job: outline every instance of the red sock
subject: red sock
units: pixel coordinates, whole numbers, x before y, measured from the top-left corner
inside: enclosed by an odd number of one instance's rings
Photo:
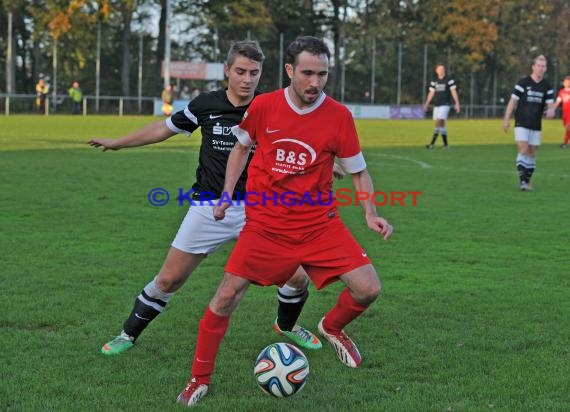
[[[199,383],[210,384],[211,380],[211,376],[214,370],[216,357],[219,347],[228,327],[229,323],[230,317],[223,317],[216,314],[208,307],[203,317],[200,322],[199,327],[196,348],[191,373],[191,377],[196,378]]]
[[[566,146],[570,141],[570,131],[567,130],[565,134],[565,138],[564,143]]]
[[[347,287],[339,296],[337,303],[325,316],[323,323],[325,330],[333,334],[338,334],[348,324],[366,310],[368,306],[364,306],[356,302],[351,295]]]

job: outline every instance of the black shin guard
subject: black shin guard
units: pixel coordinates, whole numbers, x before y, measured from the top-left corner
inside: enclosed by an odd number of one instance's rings
[[[129,335],[136,339],[159,313],[160,314],[166,305],[166,302],[148,297],[143,290],[136,300],[133,308],[129,316],[123,326],[123,330]]]
[[[303,290],[298,296],[285,296],[280,293],[278,295],[278,311],[277,324],[281,330],[291,331],[295,325],[302,311],[304,305],[308,297],[309,293],[307,290]]]

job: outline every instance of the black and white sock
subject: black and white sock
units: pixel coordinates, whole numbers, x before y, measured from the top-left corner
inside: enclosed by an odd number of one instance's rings
[[[527,161],[528,165],[527,169],[526,180],[528,182],[530,182],[536,167],[536,158],[537,157],[533,156],[532,157],[527,155]]]
[[[132,311],[123,326],[123,331],[135,340],[155,317],[162,312],[173,294],[164,292],[157,287],[155,278],[145,286],[135,301]]]
[[[434,133],[432,139],[430,143],[430,145],[434,145],[436,141],[439,134],[439,128],[435,128]]]
[[[442,138],[444,145],[445,146],[449,145],[448,144],[447,137],[447,131],[446,127],[441,127],[440,130],[441,136],[442,134]]]
[[[304,305],[308,297],[309,293],[306,288],[300,289],[293,288],[285,285],[278,289],[278,311],[277,324],[281,330],[291,331],[295,325],[300,315]]]
[[[519,153],[518,152],[516,162],[516,166],[519,176],[520,182],[522,183],[523,182],[527,183],[528,181],[528,177],[527,179],[529,165],[528,160],[526,155]]]

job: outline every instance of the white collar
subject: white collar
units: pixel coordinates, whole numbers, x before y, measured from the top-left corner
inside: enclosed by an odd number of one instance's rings
[[[308,114],[314,111],[320,107],[324,101],[327,95],[323,91],[315,102],[310,106],[303,109],[298,108],[291,98],[289,94],[288,89],[291,87],[289,86],[283,89],[286,101],[289,105],[293,111],[300,115]]]

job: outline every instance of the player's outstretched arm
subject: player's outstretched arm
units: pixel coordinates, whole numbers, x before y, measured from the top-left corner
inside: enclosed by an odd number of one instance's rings
[[[435,92],[434,90],[430,90],[427,95],[426,100],[423,106],[424,111],[426,111],[427,112],[429,108],[429,105],[431,101],[434,96]]]
[[[517,101],[511,97],[507,105],[503,121],[503,129],[505,133],[508,132],[510,125],[510,120],[511,116],[515,109],[517,104]]]
[[[94,148],[102,147],[103,151],[110,150],[118,150],[123,148],[136,147],[161,142],[176,134],[168,128],[165,121],[161,120],[147,125],[142,128],[117,139],[104,139],[96,138],[90,139],[87,143]]]
[[[231,199],[238,181],[246,166],[251,148],[252,147],[241,144],[238,140],[234,146],[228,158],[226,169],[226,173],[223,192],[225,199]],[[225,210],[230,206],[230,202],[224,202],[213,207],[213,213],[215,220],[222,220],[225,216]]]
[[[376,207],[372,202],[372,195],[374,191],[372,180],[367,170],[365,169],[352,175],[353,184],[357,193],[369,193],[368,197],[360,202],[364,212],[367,224],[370,229],[383,236],[384,240],[388,240],[393,232],[393,227],[389,224],[387,220],[377,215]]]
[[[555,116],[556,107],[555,103],[549,103],[547,107],[546,114],[545,113],[546,118],[551,119],[553,119]]]
[[[456,113],[460,113],[460,106],[458,94],[456,89],[452,89],[454,90],[451,90],[452,97],[454,101],[454,108],[456,112]]]

